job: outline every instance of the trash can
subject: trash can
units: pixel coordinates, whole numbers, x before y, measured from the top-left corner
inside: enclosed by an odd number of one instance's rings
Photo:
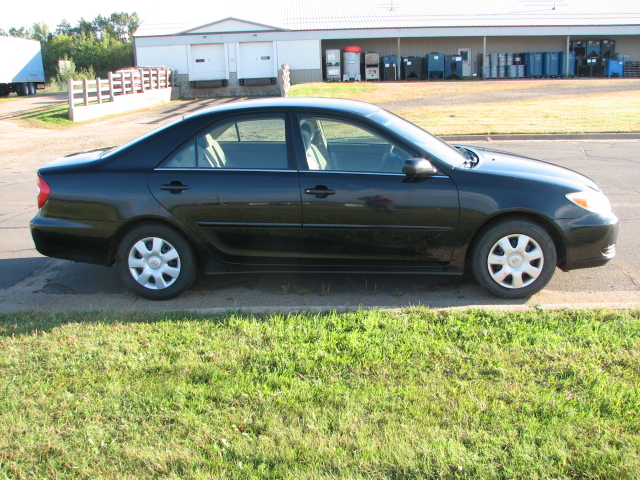
[[[576,69],[576,55],[574,51],[569,52],[569,68],[567,72],[567,68],[566,61],[567,55],[566,51],[560,51],[559,54],[559,77],[576,77],[577,74]]]
[[[433,78],[442,79],[446,76],[444,74],[445,68],[445,55],[436,52],[432,52],[426,56],[426,68],[427,66],[426,74],[427,72],[426,78],[429,79]]]
[[[419,80],[421,76],[422,72],[422,58],[420,57],[408,56],[410,57],[402,57],[401,66],[401,72],[403,80]]]
[[[607,59],[605,61],[605,76],[610,77],[614,76],[615,77],[622,77],[624,73],[624,61],[619,60]]]
[[[382,76],[383,80],[388,81],[394,81],[398,79],[398,60],[397,56],[383,56],[382,61]]]
[[[559,52],[543,52],[543,76],[548,78],[551,77],[558,77],[559,73]]]

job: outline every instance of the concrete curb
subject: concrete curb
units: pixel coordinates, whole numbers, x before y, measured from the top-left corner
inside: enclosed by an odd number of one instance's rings
[[[488,141],[506,141],[510,140],[529,141],[542,140],[546,141],[553,140],[640,140],[640,133],[589,133],[585,134],[507,134],[485,135],[458,135],[440,136],[439,138],[449,142]]]

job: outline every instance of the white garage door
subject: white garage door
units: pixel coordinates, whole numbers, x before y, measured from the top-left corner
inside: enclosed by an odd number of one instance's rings
[[[242,79],[259,78],[273,78],[278,76],[275,67],[275,63],[273,42],[253,42],[249,43],[239,43],[238,77]]]
[[[229,78],[227,73],[224,44],[205,44],[201,45],[191,45],[191,51],[189,69],[189,81],[220,80]]]

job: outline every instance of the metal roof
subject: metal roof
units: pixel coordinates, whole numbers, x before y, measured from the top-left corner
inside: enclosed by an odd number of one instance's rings
[[[224,33],[224,19],[232,19],[255,24],[255,30],[289,30],[296,31],[362,29],[454,27],[583,26],[624,25],[637,26],[640,35],[640,8],[637,0],[450,0],[443,1],[420,0],[278,0],[274,2],[237,2],[233,5],[221,5],[217,2],[191,9],[184,7],[180,11],[160,12],[151,15],[144,20],[136,32],[135,37],[188,34],[194,30],[204,34],[210,24],[211,32]]]

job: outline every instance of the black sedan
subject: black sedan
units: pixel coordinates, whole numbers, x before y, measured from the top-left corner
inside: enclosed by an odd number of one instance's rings
[[[120,147],[69,155],[38,170],[39,212],[30,225],[37,251],[48,256],[103,265],[116,265],[125,283],[140,296],[159,300],[173,298],[188,289],[200,268],[205,273],[284,271],[461,274],[469,267],[480,286],[503,298],[527,298],[545,287],[557,266],[565,270],[601,266],[614,258],[618,221],[596,183],[578,173],[540,161],[488,149],[449,145],[410,123],[374,105],[359,102],[324,99],[265,99],[229,103],[185,116]]]

